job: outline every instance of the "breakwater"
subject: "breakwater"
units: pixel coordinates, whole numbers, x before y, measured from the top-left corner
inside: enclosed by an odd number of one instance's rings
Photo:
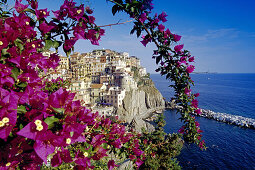
[[[214,112],[210,110],[201,109],[201,114],[196,116],[198,116],[205,117],[211,119],[218,120],[216,121],[224,122],[230,124],[236,125],[242,127],[250,128],[255,129],[255,119],[245,117],[241,116],[235,115],[224,113]]]
[[[194,114],[196,116],[204,117],[207,118],[222,122],[223,122],[234,125],[247,128],[255,129],[255,119],[245,117],[241,116],[224,113],[214,112],[210,110],[202,109],[201,110],[201,114],[191,113]],[[173,102],[167,102],[166,107],[166,109],[179,109],[182,107],[177,105]]]

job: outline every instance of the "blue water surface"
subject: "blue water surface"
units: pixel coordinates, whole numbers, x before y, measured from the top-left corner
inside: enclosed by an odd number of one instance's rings
[[[185,145],[178,159],[180,161],[180,165],[185,169],[255,169],[255,130],[242,128],[213,120],[200,117],[197,117],[203,131],[203,137],[208,148],[206,151],[201,151],[196,145]],[[192,88],[194,92],[199,92],[200,94],[199,99],[199,108],[209,109],[215,112],[219,112],[240,115],[246,117],[255,118],[255,74],[192,74],[192,78],[195,82],[196,86]],[[167,124],[165,127],[165,132],[177,132],[181,125],[179,117],[174,111],[168,110],[164,113]],[[151,75],[151,77],[157,87],[164,97],[168,100],[174,95],[174,91],[168,87],[169,82],[159,75]]]

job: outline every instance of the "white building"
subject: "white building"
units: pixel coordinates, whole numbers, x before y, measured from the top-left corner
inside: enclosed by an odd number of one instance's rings
[[[111,104],[115,107],[120,107],[122,104],[122,102],[125,96],[125,91],[127,90],[122,90],[121,88],[117,87],[110,87],[108,93],[105,97],[106,104],[107,103]]]
[[[147,75],[146,68],[142,67],[140,67],[139,70],[139,74],[142,76],[146,76]]]
[[[112,106],[100,107],[94,106],[96,107],[92,107],[92,112],[97,112],[100,114],[98,115],[105,116],[110,116],[114,115],[112,114],[114,110],[114,107]]]
[[[91,92],[85,89],[79,89],[78,91],[77,89],[74,99],[74,101],[79,100],[80,100],[83,105],[86,104],[90,104],[91,102],[90,93]]]

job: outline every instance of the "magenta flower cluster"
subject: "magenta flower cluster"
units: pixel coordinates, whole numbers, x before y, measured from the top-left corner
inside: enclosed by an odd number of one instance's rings
[[[23,169],[39,169],[43,163],[51,162],[49,163],[55,167],[65,163],[74,162],[75,168],[82,169],[94,168],[92,160],[96,161],[108,156],[108,151],[125,148],[127,156],[139,167],[143,163],[144,153],[140,148],[139,142],[135,133],[127,132],[124,126],[119,121],[115,121],[98,115],[98,113],[94,113],[82,106],[79,101],[73,101],[74,95],[62,87],[51,93],[45,89],[47,82],[38,76],[40,70],[46,72],[57,67],[59,60],[58,55],[54,53],[49,56],[44,56],[42,52],[46,45],[47,37],[64,34],[65,38],[63,46],[66,51],[70,50],[78,39],[88,39],[94,44],[98,44],[99,37],[105,33],[102,29],[96,29],[95,18],[86,14],[92,14],[92,10],[82,5],[76,6],[75,2],[66,0],[59,10],[53,12],[56,18],[49,22],[45,19],[50,15],[48,9],[38,9],[38,3],[34,0],[28,0],[26,6],[17,0],[15,4],[15,10],[12,16],[2,19],[0,23],[0,48],[1,52],[0,69],[0,145],[0,169],[18,168]],[[60,24],[67,19],[71,20],[70,30],[63,29]],[[86,144],[88,147],[81,149],[76,149],[69,153],[73,146],[78,146],[78,144]],[[112,169],[117,166],[113,160],[108,161],[108,168]],[[35,16],[36,20],[29,17],[29,13]],[[68,35],[73,32],[73,37]],[[56,79],[55,83],[60,81]]]

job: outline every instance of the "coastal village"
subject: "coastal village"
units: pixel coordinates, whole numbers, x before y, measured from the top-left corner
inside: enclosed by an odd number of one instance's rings
[[[56,70],[50,70],[48,74],[46,75],[49,80],[55,79],[59,77],[65,80],[69,80],[71,84],[68,90],[76,93],[74,100],[80,100],[82,104],[88,108],[92,109],[94,111],[98,111],[100,115],[105,115],[109,116],[113,114],[122,104],[123,99],[128,91],[137,89],[141,83],[143,83],[149,80],[149,74],[147,74],[146,70],[147,69],[141,66],[140,59],[135,56],[131,56],[126,52],[117,52],[112,50],[107,49],[95,50],[91,52],[85,53],[81,53],[75,52],[68,57],[60,56],[60,63]],[[50,55],[50,51],[45,53],[45,55]]]

